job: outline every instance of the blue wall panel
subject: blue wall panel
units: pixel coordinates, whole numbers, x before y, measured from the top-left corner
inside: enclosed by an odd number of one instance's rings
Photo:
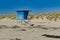
[[[24,12],[17,12],[18,14],[18,20],[24,20]]]
[[[28,19],[28,11],[27,11],[25,12],[24,13],[24,19]]]

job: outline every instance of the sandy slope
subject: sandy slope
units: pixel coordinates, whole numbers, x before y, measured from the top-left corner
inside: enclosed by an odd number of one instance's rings
[[[16,20],[12,20],[8,18],[5,18],[0,20],[0,25],[4,25],[9,26],[19,25],[20,21]]]
[[[41,19],[34,19],[30,20],[30,24],[41,25],[43,25],[51,27],[60,27],[60,20],[55,21],[51,20],[53,21],[50,21],[45,18],[43,20]],[[6,25],[11,27],[12,26],[16,25],[21,26],[20,23],[20,21],[16,20],[12,20],[8,18],[5,18],[0,20],[0,25]]]
[[[32,23],[38,25],[43,25],[51,27],[60,27],[60,20],[54,21],[53,20],[51,21],[45,18],[43,20],[41,19],[34,19],[30,20],[31,22]]]
[[[0,29],[0,40],[8,40],[18,38],[22,40],[60,40],[59,38],[49,38],[41,36],[41,35],[46,34],[47,34],[60,35],[60,31],[58,30],[52,30],[54,31],[50,30],[45,30],[38,28],[35,28],[31,29],[26,29],[26,31],[20,31],[20,29]],[[17,32],[17,30],[18,30],[18,31]]]
[[[30,29],[26,28],[25,27],[26,31],[21,31],[21,28],[17,28],[19,29],[15,28],[17,29],[7,28],[5,29],[0,29],[0,40],[8,40],[16,38],[20,38],[22,40],[60,40],[60,39],[52,38],[47,38],[40,35],[45,34],[47,34],[60,35],[60,29],[58,30],[54,29],[56,30],[49,30],[51,29],[46,30],[39,28],[34,28]],[[42,20],[43,19],[37,20],[38,19],[34,19],[29,21],[31,22],[29,23],[32,23],[36,25],[40,25],[44,25],[44,27],[60,27],[60,21],[59,20],[55,22],[56,21],[50,21],[46,19]],[[21,23],[17,20],[13,20],[6,18],[5,19],[1,19],[0,21],[0,25],[8,25],[6,26],[11,27],[15,25],[18,25],[22,27],[20,24]],[[27,27],[27,26],[26,25],[26,27]],[[38,26],[36,26],[36,27],[37,27]]]

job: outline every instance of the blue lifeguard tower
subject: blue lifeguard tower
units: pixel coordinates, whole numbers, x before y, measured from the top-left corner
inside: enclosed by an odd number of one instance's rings
[[[27,20],[28,18],[28,16],[29,10],[18,10],[17,13],[17,17],[18,15],[17,19],[20,20]]]

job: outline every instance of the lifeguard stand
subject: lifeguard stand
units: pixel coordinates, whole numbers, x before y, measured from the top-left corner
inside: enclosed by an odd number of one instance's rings
[[[17,17],[18,15],[17,19],[21,21],[21,25],[23,20],[27,20],[28,18],[28,16],[29,10],[18,10],[17,13]]]

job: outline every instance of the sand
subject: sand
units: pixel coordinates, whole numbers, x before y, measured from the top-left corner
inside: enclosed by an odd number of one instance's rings
[[[28,25],[26,25],[22,27],[22,25],[20,25],[20,21],[17,20],[11,20],[11,19],[5,18],[5,19],[0,20],[0,25],[7,25],[8,27],[11,27],[15,25],[17,25],[20,26],[21,28],[3,28],[3,29],[0,29],[0,40],[10,40],[10,39],[15,39],[15,38],[18,38],[22,40],[60,40],[60,39],[57,39],[57,38],[47,38],[48,37],[40,36],[44,34],[50,34],[50,35],[60,35],[60,29],[50,29],[50,27],[57,27],[57,28],[60,28],[60,21],[59,20],[55,22],[55,21],[49,21],[50,20],[44,19],[44,20],[36,20],[35,18],[34,20],[30,20],[30,23],[33,24],[36,26],[36,28],[28,28]],[[22,31],[21,29],[25,29],[26,31]],[[41,27],[37,27],[37,25],[40,25]],[[47,29],[44,29],[45,26]],[[43,29],[41,27],[43,27]],[[42,25],[42,26],[41,25]],[[47,27],[48,27],[48,28]]]
[[[18,29],[0,29],[0,40],[8,40],[18,38],[22,40],[60,40],[58,37],[58,39],[56,38],[48,38],[40,35],[46,34],[59,35],[60,35],[60,31],[58,30],[52,30],[54,31],[50,30],[45,30],[37,28],[30,29],[26,29],[26,31],[20,31],[19,27]]]

